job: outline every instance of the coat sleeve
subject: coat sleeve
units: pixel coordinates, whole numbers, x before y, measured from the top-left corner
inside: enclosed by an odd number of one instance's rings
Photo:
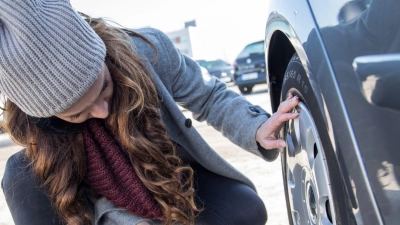
[[[94,225],[138,225],[143,222],[147,222],[148,224],[155,225],[161,225],[161,221],[154,221],[135,215],[130,212],[115,205],[109,201],[104,197],[95,198],[92,196],[88,198],[92,201],[95,211]]]
[[[163,77],[167,76],[167,84],[175,101],[181,106],[187,109],[193,113],[193,118],[199,121],[206,121],[210,125],[220,132],[231,141],[241,147],[257,155],[266,157],[267,159],[277,158],[270,155],[271,152],[261,148],[257,143],[255,139],[257,128],[269,118],[269,114],[259,106],[253,105],[242,96],[235,92],[227,89],[227,85],[215,78],[207,82],[202,77],[201,70],[198,64],[190,58],[179,52],[174,46],[171,40],[163,33],[156,30],[157,39],[155,44],[159,52],[158,60],[154,67],[158,75]]]
[[[62,224],[60,219],[57,214],[45,192],[40,186],[40,182],[34,176],[28,160],[25,155],[24,151],[19,151],[10,157],[7,162],[3,179],[2,180],[2,187],[6,202],[13,218],[15,225],[23,225],[27,224],[34,225],[45,225]]]

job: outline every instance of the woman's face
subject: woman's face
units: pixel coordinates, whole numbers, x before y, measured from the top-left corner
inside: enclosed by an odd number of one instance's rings
[[[103,119],[109,116],[110,110],[110,101],[112,97],[113,91],[113,83],[107,66],[104,64],[98,77],[88,91],[75,103],[69,108],[63,112],[56,115],[55,116],[66,121],[74,123],[81,123],[91,118],[99,118]]]

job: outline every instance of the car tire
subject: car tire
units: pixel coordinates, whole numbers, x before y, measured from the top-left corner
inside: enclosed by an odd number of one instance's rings
[[[238,86],[241,93],[244,94],[250,94],[252,92],[253,86]]]
[[[313,224],[356,224],[350,202],[336,156],[330,143],[324,120],[317,100],[310,83],[309,78],[297,54],[294,54],[287,67],[281,91],[281,102],[286,99],[289,93],[300,97],[300,103],[294,110],[300,112],[299,117],[286,123],[280,134],[285,140],[287,145],[281,153],[283,179],[287,206],[288,217],[290,225]]]

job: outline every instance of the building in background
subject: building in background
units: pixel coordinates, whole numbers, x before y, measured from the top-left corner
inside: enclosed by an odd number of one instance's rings
[[[178,48],[181,52],[182,53],[192,58],[195,56],[192,46],[192,39],[194,35],[193,34],[193,29],[197,29],[196,28],[191,26],[186,28],[179,30],[167,33],[166,32],[167,35],[171,40],[174,44],[176,48]]]
[[[167,36],[171,39],[177,49],[178,49],[184,54],[196,60],[208,60],[221,59],[226,60],[225,50],[223,45],[217,41],[216,37],[207,33],[207,30],[196,26],[196,20],[185,22],[185,26],[183,29],[171,32],[166,32]]]

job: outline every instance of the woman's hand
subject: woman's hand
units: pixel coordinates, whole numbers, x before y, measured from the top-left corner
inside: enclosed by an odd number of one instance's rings
[[[279,106],[277,112],[272,115],[269,119],[260,126],[256,133],[256,140],[263,148],[268,149],[281,148],[286,146],[285,141],[281,139],[277,139],[277,136],[283,125],[287,121],[294,118],[298,117],[299,113],[290,113],[290,110],[294,108],[299,102],[298,96],[292,96],[292,94],[289,94],[289,97],[283,102]]]

